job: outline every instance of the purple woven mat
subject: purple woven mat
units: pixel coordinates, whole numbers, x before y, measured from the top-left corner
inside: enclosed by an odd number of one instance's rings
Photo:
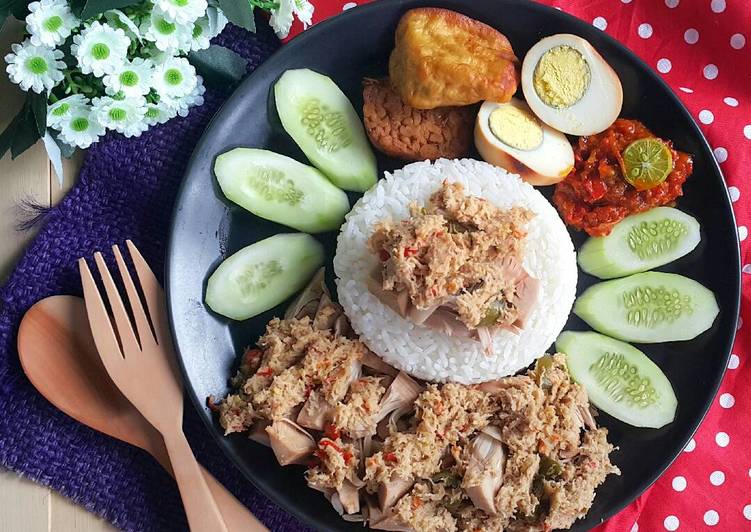
[[[208,90],[204,106],[192,109],[187,119],[177,118],[132,140],[111,134],[90,149],[77,183],[64,200],[44,216],[44,225],[0,293],[0,465],[52,488],[127,531],[167,531],[188,529],[175,483],[153,459],[144,452],[84,427],[54,408],[35,391],[21,370],[16,349],[17,328],[25,311],[38,300],[54,294],[82,294],[75,261],[131,237],[157,272],[162,272],[170,217],[175,196],[189,157],[204,128],[228,94]],[[184,429],[199,460],[272,530],[306,530],[301,524],[255,490],[220,453],[191,406],[187,404]],[[230,26],[217,40],[248,59],[253,69],[280,45],[267,24],[261,22],[255,35]]]

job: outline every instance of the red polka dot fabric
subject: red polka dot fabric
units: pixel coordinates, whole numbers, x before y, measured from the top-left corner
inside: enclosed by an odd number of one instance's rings
[[[675,462],[653,487],[625,510],[598,528],[598,532],[698,531],[703,530],[732,531],[751,530],[751,392],[746,391],[751,385],[751,321],[745,330],[742,318],[751,312],[751,248],[747,239],[751,216],[751,37],[751,0],[544,0],[545,4],[558,8],[589,22],[625,44],[662,75],[691,112],[707,136],[725,176],[737,220],[743,267],[743,296],[738,335],[725,379],[708,415],[696,434]],[[345,2],[341,0],[315,0],[314,21],[319,21],[366,2]],[[291,36],[303,30],[297,21]]]

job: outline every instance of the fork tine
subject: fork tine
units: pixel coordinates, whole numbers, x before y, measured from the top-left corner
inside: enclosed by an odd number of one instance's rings
[[[118,268],[127,292],[130,307],[134,317],[137,331],[141,346],[143,346],[147,343],[154,343],[156,339],[152,331],[138,292],[135,286],[127,266],[117,245],[112,246]]]
[[[170,341],[171,337],[168,325],[165,320],[167,313],[165,299],[163,290],[150,267],[137,248],[131,240],[126,240],[126,245],[130,253],[142,291],[144,295],[157,339],[157,341],[160,345]]]
[[[78,262],[86,309],[92,335],[105,368],[113,367],[113,364],[122,363],[123,357],[117,338],[103,301],[87,263],[84,258],[80,258]]]
[[[114,318],[117,330],[123,347],[122,351],[124,356],[140,351],[140,349],[128,315],[126,311],[121,297],[112,277],[100,252],[96,252],[94,256],[98,269],[103,282]]]

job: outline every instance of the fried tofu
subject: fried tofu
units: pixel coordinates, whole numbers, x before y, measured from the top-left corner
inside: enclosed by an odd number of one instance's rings
[[[507,38],[501,33],[485,24],[453,11],[437,8],[419,8],[407,11],[402,17],[397,27],[395,39],[396,43],[389,60],[389,73],[394,88],[407,105],[420,109],[432,109],[437,107],[469,105],[484,100],[507,102],[516,91],[519,80],[519,63]]]

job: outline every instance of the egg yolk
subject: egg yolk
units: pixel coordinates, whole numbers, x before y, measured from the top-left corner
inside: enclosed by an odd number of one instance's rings
[[[501,105],[488,116],[489,127],[494,136],[507,145],[520,150],[531,150],[537,148],[543,141],[543,131],[538,119],[529,113],[512,105]]]
[[[590,83],[591,74],[589,66],[579,50],[567,45],[560,45],[550,49],[543,54],[535,68],[533,79],[534,88],[541,100],[548,105],[557,109],[570,107],[582,98]]]

